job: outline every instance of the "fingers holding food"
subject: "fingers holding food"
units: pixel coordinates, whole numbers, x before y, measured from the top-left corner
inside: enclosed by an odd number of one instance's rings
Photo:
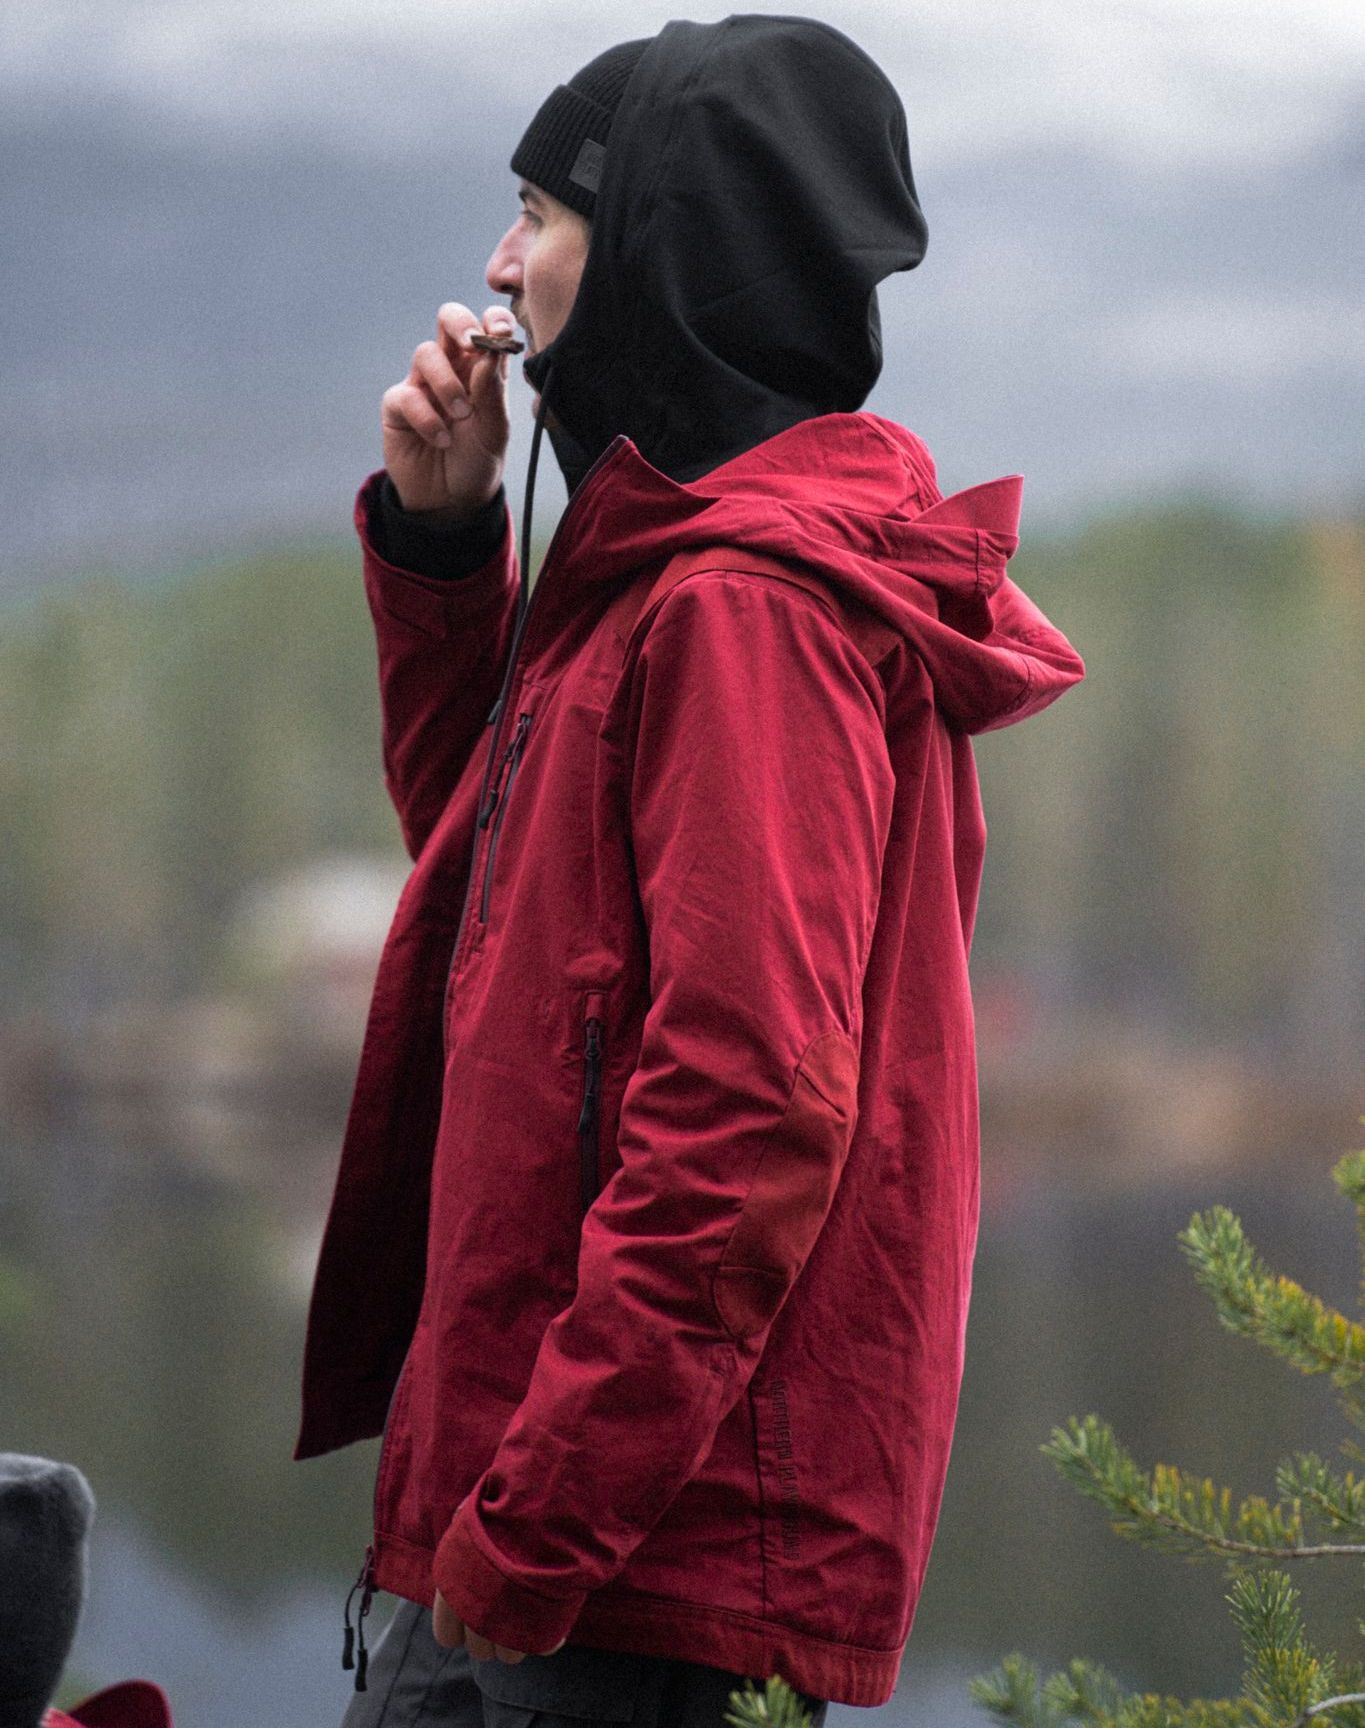
[[[477,350],[489,353],[515,355],[523,352],[525,344],[511,335],[491,334],[476,330],[469,334],[470,345]]]
[[[381,423],[385,434],[412,434],[425,443],[442,449],[450,447],[451,438],[446,419],[424,391],[409,380],[389,388],[381,399]]]
[[[437,405],[449,419],[466,418],[472,411],[466,386],[443,349],[435,342],[422,343],[415,351],[409,381],[416,385],[424,385]]]
[[[410,510],[472,512],[494,495],[501,481],[508,440],[507,355],[522,348],[513,336],[514,325],[505,307],[491,307],[482,320],[461,303],[447,302],[438,309],[435,338],[417,345],[406,378],[383,395],[381,412],[385,465],[404,507]]]

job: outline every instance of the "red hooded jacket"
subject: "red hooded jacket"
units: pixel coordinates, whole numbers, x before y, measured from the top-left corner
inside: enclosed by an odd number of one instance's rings
[[[370,1582],[427,1605],[438,1587],[460,1617],[500,1645],[537,1652],[561,1640],[689,1659],[760,1677],[776,1671],[811,1696],[875,1706],[891,1695],[931,1547],[956,1411],[978,1210],[977,1099],[968,955],[985,838],[969,735],[1032,715],[1083,675],[1076,653],[1008,578],[1022,483],[1014,476],[941,499],[925,446],[900,426],[862,411],[806,420],[686,485],[669,480],[619,437],[576,492],[543,563],[499,710],[519,589],[512,543],[475,575],[447,585],[386,565],[369,537],[378,476],[356,505],[378,642],[386,777],[414,863],[380,966],[310,1314],[300,1458],[383,1432]]]

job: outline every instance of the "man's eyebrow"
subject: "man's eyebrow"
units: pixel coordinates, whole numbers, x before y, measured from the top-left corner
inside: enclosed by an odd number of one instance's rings
[[[523,203],[527,203],[535,207],[544,208],[543,201],[537,189],[523,180],[518,186],[518,196]]]

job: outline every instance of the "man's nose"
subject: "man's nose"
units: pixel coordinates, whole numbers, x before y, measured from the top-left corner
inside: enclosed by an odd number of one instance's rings
[[[486,282],[494,293],[519,293],[522,283],[522,263],[514,241],[514,229],[509,229],[498,243],[486,266]]]

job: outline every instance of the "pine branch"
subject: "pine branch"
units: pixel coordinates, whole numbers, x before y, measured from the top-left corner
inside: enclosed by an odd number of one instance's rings
[[[1112,1728],[1272,1728],[1258,1708],[1243,1700],[1184,1700],[1153,1694],[1142,1694],[1129,1698]]]
[[[1216,1207],[1195,1216],[1177,1240],[1193,1266],[1197,1280],[1211,1295],[1222,1323],[1233,1331],[1258,1341],[1305,1374],[1327,1373],[1341,1394],[1343,1406],[1352,1421],[1365,1427],[1365,1400],[1357,1389],[1365,1374],[1365,1326],[1347,1319],[1287,1277],[1273,1275],[1255,1255],[1236,1216],[1225,1207]]]
[[[1311,1728],[1318,1716],[1331,1716],[1330,1728],[1365,1728],[1365,1666],[1317,1652],[1305,1634],[1297,1591],[1284,1571],[1246,1568],[1243,1562],[1365,1554],[1365,1476],[1334,1469],[1315,1453],[1301,1452],[1281,1463],[1276,1475],[1277,1502],[1253,1495],[1234,1505],[1230,1491],[1161,1463],[1145,1473],[1104,1421],[1092,1415],[1057,1429],[1042,1449],[1068,1481],[1107,1509],[1117,1533],[1188,1558],[1224,1557],[1234,1573],[1228,1600],[1242,1639],[1245,1667],[1238,1699],[1185,1701],[1153,1694],[1125,1694],[1104,1670],[1081,1660],[1041,1682],[1037,1669],[1018,1654],[970,1685],[974,1699],[1010,1728]],[[1304,1373],[1328,1373],[1352,1422],[1365,1429],[1365,1325],[1346,1319],[1289,1279],[1272,1275],[1254,1254],[1235,1215],[1223,1207],[1194,1217],[1179,1242],[1227,1328],[1258,1340]],[[1365,1302],[1365,1150],[1340,1160],[1332,1176],[1355,1206],[1362,1250],[1362,1306]],[[1365,1447],[1348,1440],[1341,1451],[1365,1465]],[[1310,1541],[1321,1532],[1360,1540]]]
[[[1226,1556],[1265,1559],[1311,1558],[1331,1554],[1365,1554],[1365,1544],[1306,1542],[1300,1508],[1293,1499],[1273,1505],[1260,1496],[1247,1497],[1234,1509],[1229,1489],[1218,1489],[1210,1479],[1189,1478],[1174,1466],[1158,1464],[1148,1476],[1119,1443],[1110,1426],[1092,1414],[1053,1431],[1052,1439],[1041,1449],[1070,1483],[1109,1510],[1115,1532],[1152,1548],[1193,1558]]]
[[[1325,1712],[1340,1709],[1347,1706],[1365,1705],[1365,1692],[1343,1694],[1327,1699],[1309,1707],[1296,1719],[1293,1728],[1300,1728],[1314,1717]]]
[[[1084,1659],[1072,1660],[1066,1669],[1051,1676],[1043,1685],[1042,1694],[1049,1707],[1065,1719],[1095,1725],[1113,1723],[1130,1701],[1119,1684],[1106,1670]]]
[[[1227,1597],[1241,1636],[1247,1665],[1243,1685],[1244,1695],[1262,1708],[1273,1721],[1295,1721],[1331,1695],[1335,1679],[1335,1664],[1331,1656],[1317,1656],[1306,1639],[1299,1607],[1299,1594],[1284,1572],[1274,1571],[1239,1576]]]
[[[810,1728],[810,1717],[794,1690],[778,1675],[767,1679],[764,1692],[757,1691],[750,1679],[746,1681],[744,1690],[732,1690],[724,1720],[729,1728]]]
[[[1365,1482],[1349,1471],[1338,1477],[1317,1454],[1301,1453],[1280,1466],[1277,1472],[1277,1489],[1283,1497],[1305,1503],[1319,1520],[1329,1528],[1356,1532],[1365,1537]]]
[[[976,1677],[969,1682],[969,1692],[974,1702],[998,1720],[1015,1728],[1065,1728],[1067,1718],[1042,1691],[1037,1667],[1018,1652],[1004,1658],[999,1668],[986,1675]]]
[[[1274,1728],[1259,1707],[1244,1700],[1183,1700],[1154,1694],[1125,1694],[1116,1680],[1098,1665],[1078,1659],[1040,1684],[1037,1667],[1016,1653],[992,1673],[968,1682],[972,1700],[1010,1728]]]

